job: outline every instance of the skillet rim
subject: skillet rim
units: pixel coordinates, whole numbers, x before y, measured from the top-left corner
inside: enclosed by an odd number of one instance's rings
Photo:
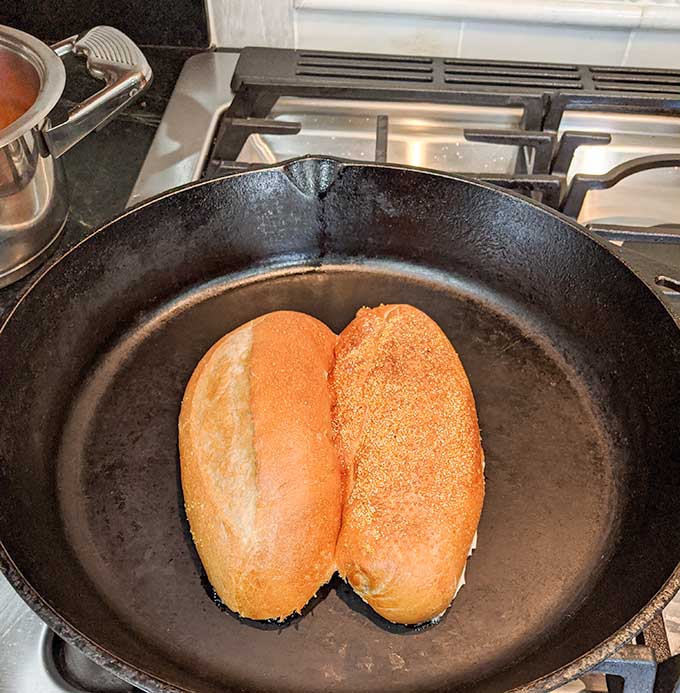
[[[228,179],[256,174],[262,171],[279,170],[284,174],[293,165],[305,161],[330,162],[335,165],[334,180],[341,169],[354,168],[389,169],[435,176],[464,183],[488,190],[499,196],[510,197],[518,203],[536,208],[559,221],[596,244],[624,265],[647,289],[668,314],[680,334],[680,318],[661,297],[659,289],[626,259],[618,247],[599,237],[574,220],[551,208],[517,193],[471,177],[424,168],[394,164],[357,161],[322,155],[307,155],[244,171],[181,185],[144,200],[106,221],[69,249],[42,269],[22,292],[0,325],[0,339],[20,306],[43,279],[81,246],[112,225],[142,209],[187,190],[218,183]],[[110,672],[134,685],[156,693],[194,693],[192,689],[179,687],[123,659],[88,637],[66,619],[35,590],[16,565],[0,538],[0,570],[13,588],[32,610],[57,634]],[[638,635],[671,600],[680,588],[680,560],[673,571],[651,600],[625,624],[606,639],[577,658],[544,676],[509,690],[505,693],[530,693],[540,690],[549,691],[579,677],[608,658]]]

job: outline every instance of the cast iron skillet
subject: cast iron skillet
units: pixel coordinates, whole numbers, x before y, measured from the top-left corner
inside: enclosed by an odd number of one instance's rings
[[[668,601],[680,582],[680,429],[680,337],[678,326],[655,292],[617,257],[617,252],[559,214],[474,180],[399,168],[308,157],[271,168],[187,186],[127,212],[86,239],[39,278],[11,314],[1,333],[0,539],[2,568],[21,595],[56,631],[116,673],[148,691],[305,690],[369,691],[412,690],[494,691],[556,686],[583,672],[627,641]],[[406,301],[428,312],[450,336],[461,356],[476,395],[486,458],[487,493],[476,550],[468,565],[468,582],[439,626],[417,630],[391,626],[374,615],[338,580],[323,590],[302,616],[281,627],[245,622],[215,606],[206,588],[184,517],[179,479],[176,425],[182,393],[194,365],[216,339],[243,322],[276,308],[306,311],[341,331],[360,306]]]

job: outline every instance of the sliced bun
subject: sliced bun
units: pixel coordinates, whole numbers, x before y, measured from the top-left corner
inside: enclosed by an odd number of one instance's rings
[[[336,337],[324,324],[307,315],[294,312],[276,312],[259,317],[223,337],[202,357],[185,390],[179,422],[181,476],[187,515],[194,541],[208,578],[221,600],[232,610],[251,619],[282,619],[300,610],[335,571],[334,552],[341,519],[341,487],[339,467],[331,435],[330,391],[327,380],[332,364]]]
[[[419,310],[407,305],[387,305],[374,309],[362,309],[339,337],[330,383],[334,396],[333,423],[343,479],[343,518],[335,556],[340,574],[375,611],[392,622],[415,624],[432,620],[446,610],[456,593],[480,518],[484,492],[483,457],[473,395],[466,374],[452,345],[436,323]]]

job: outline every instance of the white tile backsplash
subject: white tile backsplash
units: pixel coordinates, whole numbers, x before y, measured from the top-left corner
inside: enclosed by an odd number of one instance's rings
[[[461,22],[443,18],[424,17],[414,22],[413,17],[402,15],[382,15],[367,13],[350,13],[306,11],[296,14],[297,48],[389,53],[400,54],[455,56],[459,50]]]
[[[680,68],[680,0],[547,0],[538,4],[542,9],[532,18],[526,10],[535,0],[417,0],[241,0],[207,0],[213,44],[235,48],[248,45],[474,58]],[[508,21],[510,5],[523,10],[513,21]],[[573,15],[572,25],[557,19]]]
[[[672,69],[680,69],[680,32],[669,31],[640,30],[632,32],[629,49],[622,64],[628,66],[657,67]]]
[[[489,59],[504,59],[552,62],[610,65],[621,65],[629,38],[629,31],[624,29],[606,29],[591,27],[571,27],[551,25],[518,25],[514,23],[486,22],[477,22],[469,21],[464,24],[460,53],[455,57]]]
[[[293,0],[206,0],[212,45],[224,47],[241,47],[249,45],[275,47],[295,47],[294,26],[294,9]]]

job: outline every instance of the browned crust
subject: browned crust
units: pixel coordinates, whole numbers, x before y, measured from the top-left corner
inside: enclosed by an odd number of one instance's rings
[[[410,624],[428,621],[442,613],[453,599],[479,520],[484,495],[483,458],[473,395],[460,360],[444,333],[426,314],[406,304],[360,310],[352,323],[340,334],[330,383],[334,392],[333,425],[341,463],[344,491],[343,520],[335,554],[339,572],[378,613],[393,622]]]
[[[305,314],[282,311],[265,315],[226,335],[204,356],[194,372],[185,392],[179,423],[181,471],[187,514],[197,549],[213,587],[224,602],[241,615],[256,619],[280,619],[300,610],[335,571],[334,550],[340,524],[341,490],[338,462],[331,438],[330,399],[327,377],[331,367],[336,337],[325,325]],[[231,347],[237,334],[244,340],[243,330],[252,330],[250,349],[244,360],[248,393],[240,410],[234,392],[225,389],[227,372],[223,346]],[[236,455],[226,454],[237,446]]]

